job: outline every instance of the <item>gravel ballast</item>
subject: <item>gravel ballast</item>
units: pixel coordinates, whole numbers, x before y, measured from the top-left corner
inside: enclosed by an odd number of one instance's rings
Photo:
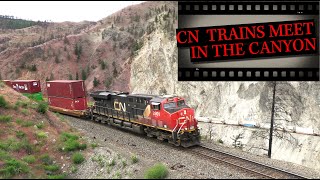
[[[180,179],[210,178],[214,179],[218,178],[231,179],[240,178],[238,179],[252,178],[244,172],[222,165],[213,163],[195,156],[187,152],[166,143],[153,138],[149,138],[133,133],[122,130],[117,128],[87,120],[80,119],[68,116],[63,117],[71,126],[84,133],[87,140],[88,144],[97,143],[98,147],[94,148],[91,154],[89,154],[86,161],[77,168],[77,172],[71,174],[72,178],[143,178],[144,172],[150,167],[159,162],[161,162],[167,166],[169,173],[168,178],[171,179],[182,178]],[[269,159],[265,157],[261,157],[241,151],[241,150],[229,148],[207,142],[203,142],[206,146],[218,149],[252,159],[252,160],[265,163],[269,165],[278,167],[312,178],[320,178],[319,174],[311,169],[285,162]],[[134,154],[140,160],[136,163],[132,163],[131,159]],[[112,158],[116,161],[115,165],[111,166]],[[124,167],[122,161],[126,162]]]

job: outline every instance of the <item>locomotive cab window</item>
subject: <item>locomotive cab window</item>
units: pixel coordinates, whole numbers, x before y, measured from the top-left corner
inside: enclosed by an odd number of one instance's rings
[[[176,103],[174,102],[170,102],[172,103],[165,103],[164,106],[165,109],[170,108],[176,108]]]
[[[129,102],[133,102],[133,98],[129,98]]]
[[[184,100],[181,100],[177,102],[178,106],[178,107],[185,106],[186,105]]]
[[[155,110],[160,110],[160,103],[152,103],[152,109]]]

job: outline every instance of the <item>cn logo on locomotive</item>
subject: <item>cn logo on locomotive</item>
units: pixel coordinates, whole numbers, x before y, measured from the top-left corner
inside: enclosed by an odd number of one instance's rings
[[[121,111],[126,112],[126,108],[125,103],[121,104],[123,103],[116,101],[114,101],[114,109],[118,111]]]

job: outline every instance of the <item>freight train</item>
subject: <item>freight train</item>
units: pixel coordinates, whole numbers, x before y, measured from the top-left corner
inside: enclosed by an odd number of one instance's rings
[[[89,94],[94,101],[93,105],[89,107],[87,105],[84,81],[72,80],[62,80],[58,81],[50,81],[46,82],[48,98],[49,110],[61,113],[107,124],[121,128],[128,131],[131,131],[151,137],[155,137],[160,140],[168,142],[177,146],[187,147],[200,145],[200,133],[197,121],[194,116],[194,110],[187,105],[184,98],[177,96],[162,96],[142,94],[130,94],[126,92],[110,91],[96,91]]]

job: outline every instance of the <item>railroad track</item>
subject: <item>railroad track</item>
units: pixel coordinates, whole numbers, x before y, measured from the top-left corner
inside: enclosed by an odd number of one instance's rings
[[[241,157],[225,152],[215,149],[210,148],[203,145],[201,145],[196,147],[190,148],[190,152],[198,156],[200,156],[211,161],[212,161],[220,163],[240,169],[244,171],[256,178],[271,179],[305,179],[309,179],[307,178],[297,174],[293,173],[280,169],[263,164]]]

